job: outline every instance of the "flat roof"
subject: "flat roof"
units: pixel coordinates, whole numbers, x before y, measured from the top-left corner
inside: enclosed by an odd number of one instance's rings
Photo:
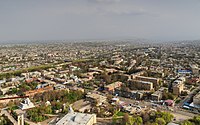
[[[86,125],[89,121],[91,118],[96,117],[96,115],[94,114],[89,114],[74,112],[66,114],[62,119],[61,119],[55,124],[58,125]]]
[[[199,92],[193,97],[199,99],[200,99],[200,92]]]
[[[106,87],[115,87],[116,85],[120,85],[124,83],[118,81],[113,83],[112,83],[105,86]]]
[[[152,84],[154,83],[150,82],[139,80],[133,80],[133,82],[136,81],[134,82],[138,82],[146,84]]]
[[[90,98],[97,99],[101,99],[105,98],[106,100],[107,97],[99,94],[93,93],[92,94],[88,94],[85,96]]]
[[[138,78],[144,78],[154,80],[158,80],[159,78],[150,77],[140,76],[135,76]]]

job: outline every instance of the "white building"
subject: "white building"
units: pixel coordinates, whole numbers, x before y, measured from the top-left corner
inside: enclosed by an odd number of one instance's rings
[[[35,107],[33,103],[31,102],[29,98],[26,98],[23,103],[22,102],[19,106],[19,108],[23,110],[28,109]]]
[[[69,113],[67,114],[56,123],[56,125],[92,125],[96,123],[96,115],[94,114],[89,114],[74,112],[72,108],[71,109],[71,105],[69,108]]]
[[[19,114],[18,117],[18,125],[24,125],[24,114]]]

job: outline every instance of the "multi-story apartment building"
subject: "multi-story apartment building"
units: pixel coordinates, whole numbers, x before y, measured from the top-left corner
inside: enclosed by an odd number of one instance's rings
[[[135,90],[153,90],[153,84],[154,83],[145,81],[137,80],[129,80],[129,83],[130,89]]]

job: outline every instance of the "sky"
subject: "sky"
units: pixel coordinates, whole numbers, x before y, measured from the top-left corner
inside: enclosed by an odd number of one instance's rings
[[[19,40],[61,40],[84,39],[124,39],[141,38],[153,40],[195,40],[200,39],[200,0],[0,0],[0,41]]]

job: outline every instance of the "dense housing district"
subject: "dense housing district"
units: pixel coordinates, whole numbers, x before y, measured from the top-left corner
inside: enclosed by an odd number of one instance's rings
[[[183,41],[168,43],[149,43],[146,41],[137,40],[115,41],[101,41],[85,41],[79,42],[75,41],[71,42],[67,41],[47,41],[37,42],[30,44],[26,43],[16,44],[6,44],[0,46],[0,119],[0,124],[19,125],[115,125],[200,125],[200,76],[199,72],[200,68],[200,46],[199,41]]]

